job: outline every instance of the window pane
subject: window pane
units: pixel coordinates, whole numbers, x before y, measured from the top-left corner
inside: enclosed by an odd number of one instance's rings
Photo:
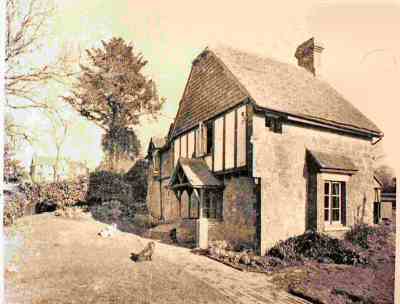
[[[332,212],[332,221],[339,221],[339,213],[340,215],[339,209],[333,209]]]
[[[205,196],[204,205],[203,211],[204,217],[209,218],[210,216],[210,198],[208,192],[205,192]]]
[[[211,153],[213,141],[213,125],[214,124],[210,123],[208,124],[207,125],[207,148],[206,150],[207,154]]]
[[[193,192],[192,196],[191,197],[191,202],[190,217],[193,218],[198,218],[198,211],[199,203],[197,197]]]
[[[325,208],[329,208],[329,196],[325,196],[324,199],[324,206]]]
[[[340,184],[338,183],[332,183],[332,194],[334,195],[338,195],[339,193],[339,188]]]
[[[338,196],[332,196],[332,208],[339,208],[339,206],[340,200]]]
[[[324,215],[324,219],[325,221],[329,221],[329,209],[325,209]]]
[[[329,193],[329,183],[327,182],[325,182],[325,187],[324,185],[325,190],[325,194],[328,195]]]

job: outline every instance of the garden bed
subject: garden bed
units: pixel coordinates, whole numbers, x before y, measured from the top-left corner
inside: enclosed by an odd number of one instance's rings
[[[249,250],[238,252],[230,250],[229,245],[222,241],[212,243],[208,250],[194,249],[193,253],[200,254],[238,270],[242,271],[264,273],[272,276],[272,281],[279,287],[312,303],[335,304],[362,303],[391,304],[394,299],[395,231],[395,223],[385,222],[378,226],[359,225],[352,228],[346,235],[345,239],[341,240],[311,231],[299,236],[280,242],[268,251],[266,256],[258,256]]]

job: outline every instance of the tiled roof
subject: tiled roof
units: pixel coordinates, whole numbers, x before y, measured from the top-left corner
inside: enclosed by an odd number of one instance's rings
[[[311,155],[319,168],[325,170],[329,170],[352,171],[356,171],[358,170],[351,159],[343,155],[327,153],[323,152],[316,151],[312,151],[308,150],[308,151]]]
[[[207,49],[195,59],[179,108],[174,124],[172,137],[217,114],[234,106],[249,97],[260,107],[310,119],[345,127],[355,128],[364,131],[376,133],[381,133],[378,127],[328,84],[304,69],[290,64],[280,62],[276,60],[224,46]]]
[[[196,159],[180,158],[171,178],[172,185],[176,180],[175,176],[181,167],[188,181],[193,188],[221,187],[223,186],[223,183],[216,178],[209,169],[205,161],[201,159]]]
[[[350,126],[369,131],[380,133],[378,127],[327,83],[314,76],[303,68],[275,60],[228,47],[220,47],[211,50],[226,66],[233,74],[255,102],[260,106],[269,109],[310,118],[321,119],[328,122],[334,122],[346,126]]]

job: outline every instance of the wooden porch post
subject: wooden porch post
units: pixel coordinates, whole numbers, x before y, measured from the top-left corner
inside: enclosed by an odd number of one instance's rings
[[[199,193],[200,193],[199,208],[198,214],[199,218],[199,219],[203,218],[203,214],[204,198],[204,189],[200,189]]]
[[[206,191],[203,189],[199,189],[200,194],[199,209],[199,217],[197,220],[196,239],[197,247],[201,248],[202,249],[207,249],[208,247],[208,219],[204,217],[203,216],[204,191]]]
[[[188,216],[189,220],[191,218],[191,214],[190,214],[192,202],[191,201],[192,191],[194,190],[187,189],[186,192],[187,190],[188,198]]]

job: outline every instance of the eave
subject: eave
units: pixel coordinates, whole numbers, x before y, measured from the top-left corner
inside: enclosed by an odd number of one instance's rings
[[[308,116],[278,111],[260,106],[253,102],[254,108],[256,112],[264,114],[270,112],[284,117],[286,121],[325,129],[333,131],[341,132],[363,137],[373,138],[375,137],[382,138],[384,133],[361,128],[354,126],[341,124],[336,122]]]

